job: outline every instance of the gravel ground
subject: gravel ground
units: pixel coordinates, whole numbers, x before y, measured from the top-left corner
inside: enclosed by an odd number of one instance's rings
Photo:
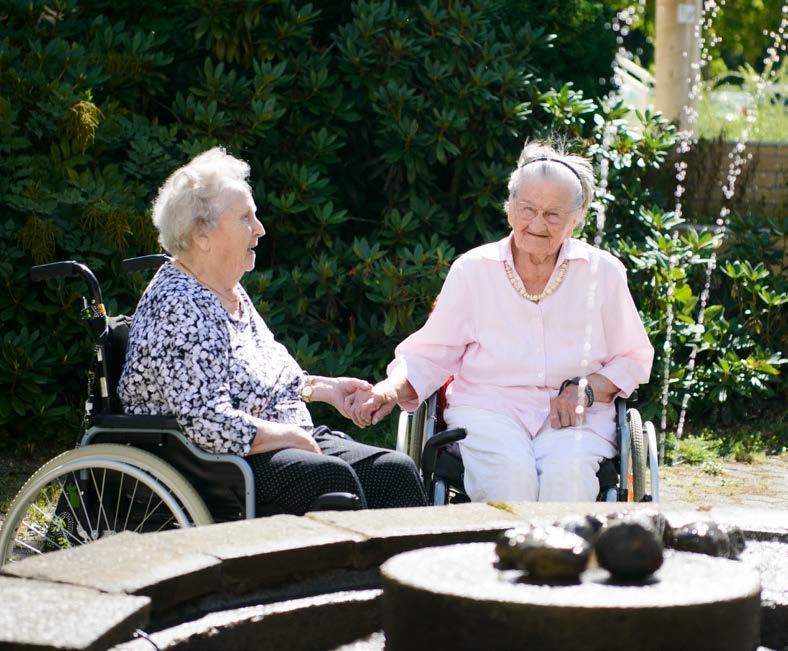
[[[732,505],[788,509],[788,452],[778,456],[758,457],[751,463],[722,460],[708,466],[677,465],[670,467],[664,467],[661,471],[661,501],[666,504],[711,505]]]

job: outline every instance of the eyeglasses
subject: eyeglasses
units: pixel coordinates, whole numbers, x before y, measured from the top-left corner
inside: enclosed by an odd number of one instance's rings
[[[552,209],[539,210],[527,204],[520,203],[515,205],[516,217],[523,222],[531,222],[540,214],[546,223],[552,226],[564,224],[567,220],[568,215],[573,211],[560,211]]]

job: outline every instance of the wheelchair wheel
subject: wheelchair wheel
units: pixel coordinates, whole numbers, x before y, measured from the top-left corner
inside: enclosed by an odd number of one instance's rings
[[[636,409],[632,408],[627,411],[627,420],[630,433],[631,447],[630,453],[631,463],[630,467],[633,478],[632,486],[633,498],[634,502],[641,502],[646,494],[646,485],[648,473],[647,462],[647,446],[640,414]]]
[[[73,548],[122,531],[129,531],[141,533],[208,524],[213,520],[202,499],[184,477],[171,466],[154,455],[134,447],[111,444],[96,444],[66,452],[45,463],[22,487],[10,507],[4,524],[0,530],[0,565],[56,550]]]

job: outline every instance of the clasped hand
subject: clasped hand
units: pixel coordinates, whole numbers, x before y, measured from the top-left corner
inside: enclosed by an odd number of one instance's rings
[[[376,424],[391,412],[397,401],[397,393],[385,380],[367,389],[360,389],[346,397],[343,411],[358,427],[365,427]]]

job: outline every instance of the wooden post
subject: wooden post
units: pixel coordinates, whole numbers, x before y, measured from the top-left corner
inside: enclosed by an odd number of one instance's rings
[[[691,82],[697,72],[691,66],[699,60],[699,41],[695,37],[695,28],[701,17],[701,0],[656,0],[656,107],[666,118],[679,121],[683,129],[687,127],[687,117],[682,108],[688,104]]]

